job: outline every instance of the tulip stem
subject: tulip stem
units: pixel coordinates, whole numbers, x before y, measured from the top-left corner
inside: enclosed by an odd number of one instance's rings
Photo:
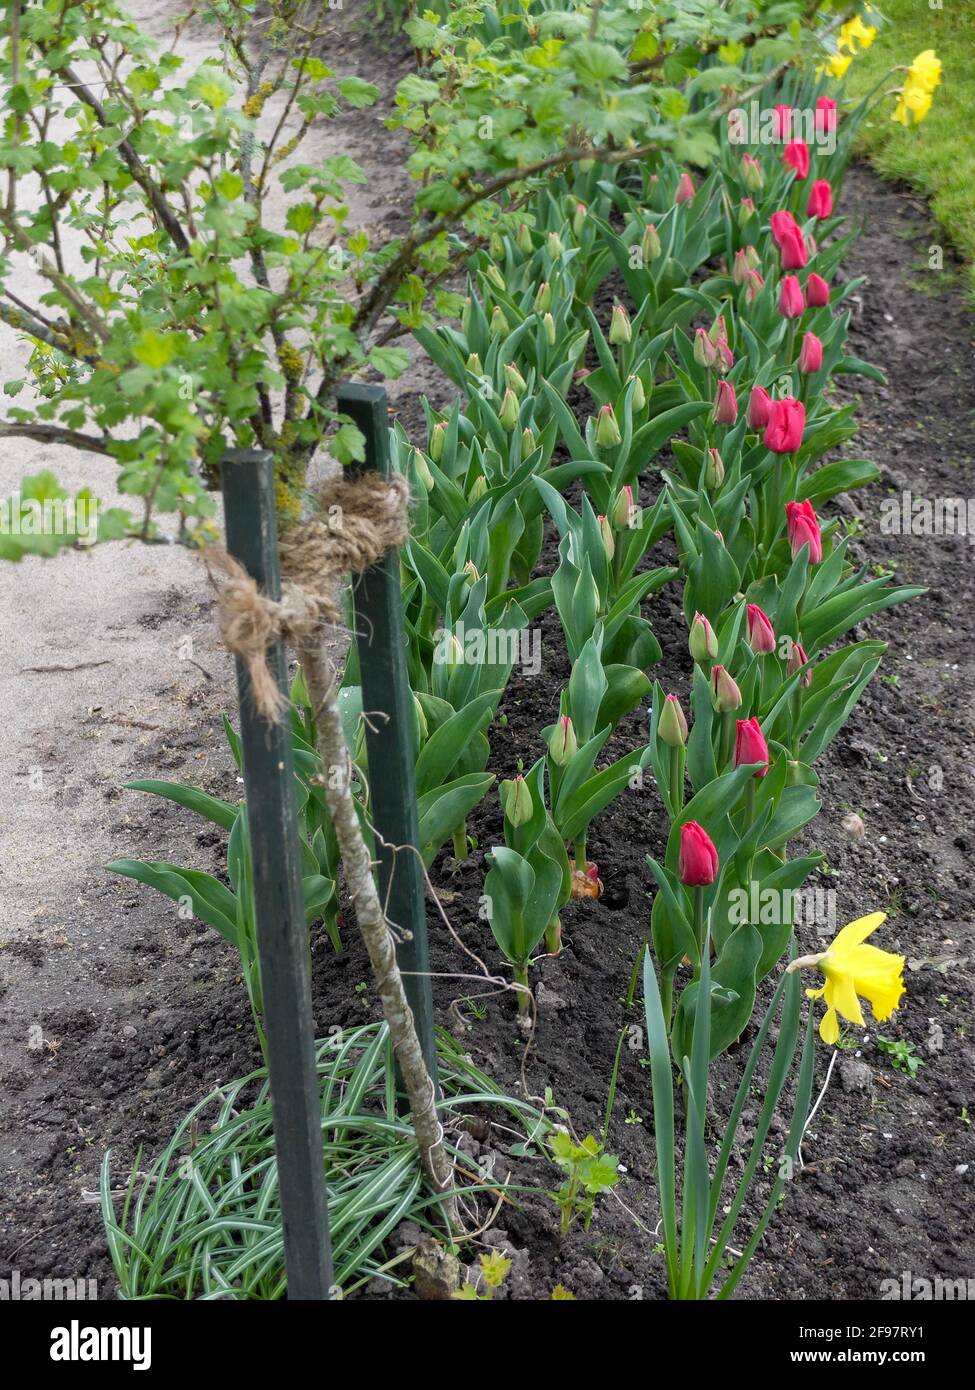
[[[698,949],[699,956],[698,969],[704,962],[706,914],[704,896],[704,888],[700,886],[693,889],[694,904],[694,928]]]
[[[466,818],[460,825],[454,829],[452,837],[454,858],[462,861],[466,859],[468,843]]]
[[[546,949],[550,956],[558,956],[561,952],[562,947],[561,938],[561,922],[559,917],[555,916],[548,925],[545,932]]]
[[[576,870],[585,873],[588,865],[586,839],[587,841],[587,833],[584,829],[575,839],[573,843]]]
[[[718,772],[720,774],[727,766],[731,756],[733,738],[736,720],[736,710],[728,710],[723,713],[720,734]]]
[[[670,797],[672,809],[672,819],[676,820],[683,810],[684,792],[683,748],[675,746],[670,748]]]
[[[800,748],[800,724],[802,704],[802,687],[801,680],[792,694],[792,748],[793,758],[798,761]]]

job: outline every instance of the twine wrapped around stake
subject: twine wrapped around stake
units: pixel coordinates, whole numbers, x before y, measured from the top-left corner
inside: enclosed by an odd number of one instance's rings
[[[204,557],[218,592],[218,625],[223,644],[246,663],[256,709],[272,723],[280,720],[287,703],[267,664],[267,648],[281,640],[300,646],[326,626],[339,624],[343,619],[338,587],[343,576],[362,573],[408,539],[409,485],[400,474],[387,479],[371,471],[352,478],[340,477],[324,483],[317,496],[318,510],[310,519],[286,531],[279,544],[283,581],[280,601],[265,596],[237,560],[220,547],[209,547]]]

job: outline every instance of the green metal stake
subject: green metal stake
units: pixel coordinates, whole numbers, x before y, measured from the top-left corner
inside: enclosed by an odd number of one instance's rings
[[[254,708],[246,665],[236,658],[247,813],[253,865],[253,887],[265,1015],[268,1059],[289,1301],[329,1300],[333,1282],[321,1126],[321,1098],[316,1068],[308,938],[303,901],[291,734],[288,718],[273,726]],[[226,452],[222,469],[227,548],[270,599],[280,599],[280,588],[272,455],[266,451]],[[280,642],[268,651],[268,664],[282,691],[287,689],[284,649]]]
[[[437,1063],[422,864],[419,857],[419,834],[415,784],[412,695],[408,679],[399,554],[392,552],[358,578],[353,594],[363,709],[368,715],[364,733],[368,751],[371,819],[380,839],[377,843],[380,893],[390,920],[402,934],[396,952],[427,1068],[437,1086]],[[387,477],[389,472],[387,396],[383,387],[349,384],[337,391],[337,411],[352,418],[366,439],[364,469],[372,469]]]

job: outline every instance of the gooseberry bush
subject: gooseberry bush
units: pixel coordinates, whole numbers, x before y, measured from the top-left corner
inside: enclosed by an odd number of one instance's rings
[[[376,101],[376,88],[328,67],[321,5],[275,0],[258,32],[251,0],[207,0],[193,9],[214,25],[215,57],[192,70],[147,42],[117,2],[8,4],[0,23],[5,80],[0,320],[24,342],[24,377],[8,383],[1,431],[111,456],[130,508],[101,512],[99,539],[159,539],[171,513],[179,542],[200,547],[215,537],[213,490],[228,447],[262,447],[274,455],[282,529],[308,511],[307,469],[325,451],[341,466],[362,460],[363,437],[334,407],[335,386],[352,375],[399,376],[422,350],[457,390],[449,408],[426,407],[424,438],[392,424],[389,450],[414,499],[400,578],[413,702],[421,856],[430,869],[445,844],[467,859],[470,816],[487,795],[499,794],[504,836],[486,852],[485,921],[515,984],[522,1026],[533,1027],[532,961],[562,949],[562,913],[581,921],[602,887],[586,834],[619,796],[656,792],[671,828],[645,863],[653,893],[643,970],[663,1243],[671,1298],[732,1294],[796,1165],[814,1083],[813,1005],[803,1006],[800,968],[824,974],[823,1042],[837,1043],[837,1013],[862,1023],[858,995],[884,1020],[900,1001],[902,960],[866,943],[880,914],[849,925],[825,951],[807,951],[794,899],[823,857],[789,849],[820,811],[816,767],[883,659],[884,642],[855,634],[865,619],[921,593],[858,566],[832,500],[877,479],[876,465],[855,455],[855,408],[833,390],[839,376],[883,374],[847,351],[853,281],[837,275],[850,240],[840,208],[851,143],[869,104],[852,105],[837,82],[880,23],[869,6],[794,3],[504,0],[397,10],[417,57],[386,124],[406,142],[415,195],[406,231],[383,241],[349,225],[348,191],[368,176],[348,155],[304,162],[302,144],[313,125]],[[263,1038],[244,808],[174,784],[141,780],[134,789],[168,797],[227,830],[229,883],[158,861],[118,860],[108,867],[180,899],[239,949],[256,1026]],[[341,951],[341,861],[321,788],[313,704],[300,671],[290,694],[307,917]],[[533,745],[493,792],[490,737],[511,675],[546,612],[554,613],[571,671]],[[666,585],[679,585],[686,622],[688,710],[651,675],[662,653],[645,604]],[[555,1131],[548,1152],[569,1175],[562,1227],[616,1182],[598,1142]],[[718,1155],[708,1156],[708,1067],[759,1019]],[[340,703],[364,834],[372,846],[361,690],[354,648],[344,667]],[[789,1098],[793,1115],[772,1192],[758,1215],[748,1204],[777,1105]],[[767,1090],[743,1171],[729,1196],[729,1160],[750,1084],[761,1068]],[[941,72],[933,55],[920,55],[896,101],[895,119],[922,119]],[[605,750],[626,717],[646,710],[646,739],[610,761]],[[73,537],[0,537],[5,557],[53,550]],[[25,495],[61,490],[51,475],[24,482]],[[619,297],[607,318],[597,306],[608,283]],[[556,562],[542,569],[545,537],[556,538]]]

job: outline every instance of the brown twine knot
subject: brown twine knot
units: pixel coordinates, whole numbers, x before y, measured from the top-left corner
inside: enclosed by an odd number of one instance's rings
[[[283,590],[279,602],[264,595],[242,565],[222,547],[212,546],[204,553],[210,576],[218,591],[218,627],[223,644],[246,663],[256,709],[271,722],[278,722],[288,702],[267,664],[267,649],[278,641],[304,642],[329,625],[338,625],[343,617],[337,583],[344,574],[365,572],[388,552],[404,543],[408,535],[409,485],[400,474],[387,479],[372,471],[349,478],[341,475],[324,483],[317,496],[318,510],[311,518],[289,529],[279,540]]]

